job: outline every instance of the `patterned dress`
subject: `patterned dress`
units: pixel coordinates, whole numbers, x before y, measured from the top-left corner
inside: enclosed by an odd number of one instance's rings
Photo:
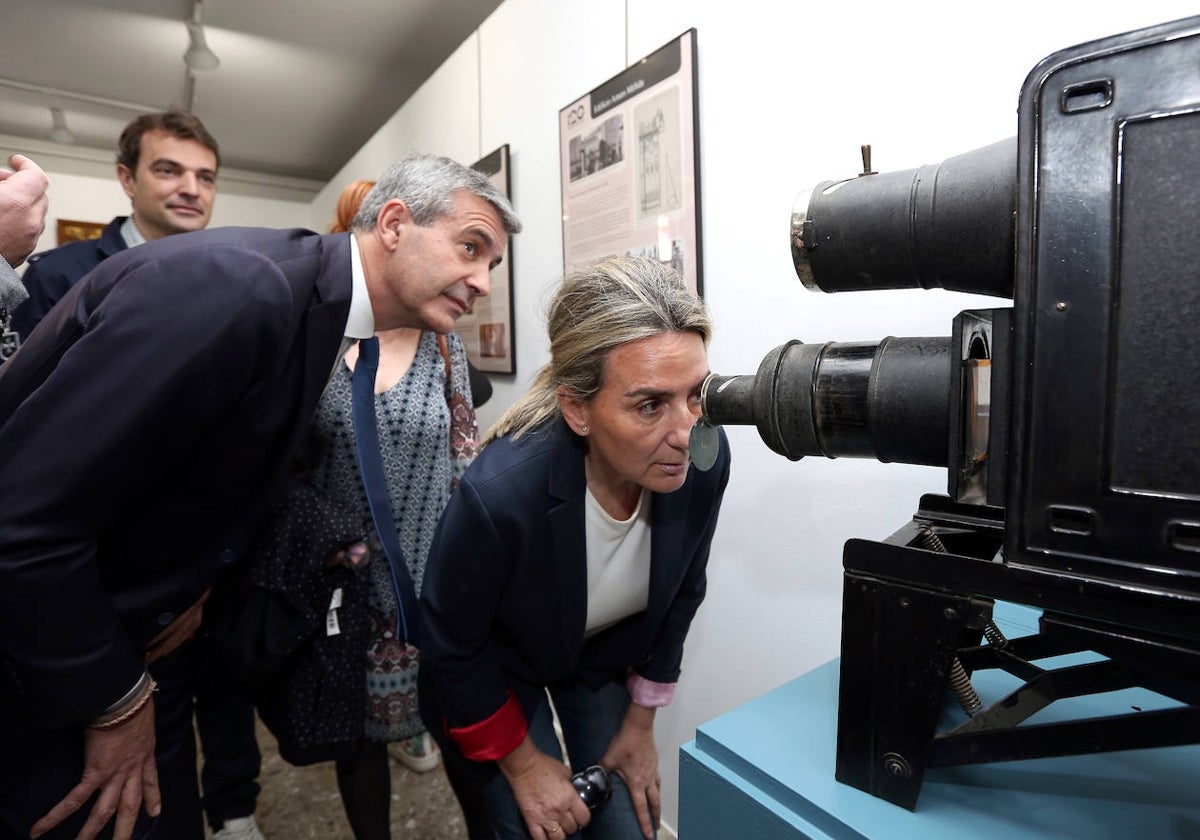
[[[381,451],[401,548],[418,595],[434,531],[452,490],[468,464],[466,459],[451,457],[451,414],[447,401],[445,365],[435,333],[423,332],[414,360],[401,381],[375,399]],[[361,512],[365,532],[370,534],[371,555],[367,570],[370,582],[368,606],[373,638],[366,654],[366,738],[373,741],[399,741],[424,732],[416,704],[417,651],[396,638],[396,602],[387,560],[378,543],[358,465],[352,424],[351,372],[340,363],[320,403],[313,423],[326,444],[310,478],[315,487],[327,496]],[[448,335],[452,391],[469,395],[465,350],[457,334]]]

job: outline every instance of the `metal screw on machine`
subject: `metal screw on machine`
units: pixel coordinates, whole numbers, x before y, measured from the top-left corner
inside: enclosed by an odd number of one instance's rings
[[[883,758],[884,770],[891,776],[899,778],[910,778],[912,774],[911,766],[904,757],[896,753],[886,753]]]

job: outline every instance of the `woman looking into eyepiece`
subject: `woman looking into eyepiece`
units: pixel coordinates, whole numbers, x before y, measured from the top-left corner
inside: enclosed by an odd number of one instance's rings
[[[426,724],[442,746],[448,773],[468,817],[471,836],[560,840],[581,830],[589,838],[654,837],[660,810],[658,758],[652,731],[656,710],[670,701],[680,670],[684,638],[705,593],[705,568],[729,469],[729,448],[722,432],[715,468],[703,473],[689,466],[689,433],[699,415],[699,390],[708,372],[706,347],[712,328],[703,304],[674,271],[651,258],[611,258],[564,278],[549,308],[550,359],[528,392],[499,419],[446,509],[431,547],[421,600],[424,623],[419,695]],[[591,813],[570,783],[570,774],[596,763],[610,772],[614,789],[609,803]],[[553,729],[550,699],[559,718],[571,766],[565,764]]]

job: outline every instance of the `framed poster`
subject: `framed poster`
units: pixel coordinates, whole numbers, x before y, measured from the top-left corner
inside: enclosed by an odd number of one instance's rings
[[[614,254],[646,254],[673,265],[699,294],[703,292],[699,190],[696,31],[692,28],[560,111],[560,157],[563,215],[564,270],[569,271],[591,260]]]
[[[70,242],[94,239],[100,237],[107,222],[92,222],[63,219],[58,219],[56,226],[57,245],[61,246]]]
[[[512,291],[513,277],[513,246],[511,236],[503,261],[490,272],[490,295],[476,299],[471,311],[460,317],[456,329],[463,340],[469,360],[477,369],[489,373],[515,374],[514,308]],[[511,188],[509,146],[505,144],[475,163],[472,168],[487,174],[494,184],[511,200]]]

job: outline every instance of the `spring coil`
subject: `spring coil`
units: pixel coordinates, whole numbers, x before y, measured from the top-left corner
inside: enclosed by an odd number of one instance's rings
[[[944,544],[934,531],[928,527],[922,527],[919,538],[922,547],[928,550],[940,553],[948,553],[947,549]]]
[[[973,716],[982,710],[983,706],[980,698],[959,659],[956,657],[952,660],[949,678],[949,687],[954,693],[964,712],[969,716]]]
[[[969,677],[959,659],[954,657],[951,663],[949,678],[949,687],[954,693],[964,712],[970,717],[982,711],[983,704]],[[947,548],[931,527],[923,526],[919,534],[919,542],[924,549],[940,553],[948,553]],[[1001,633],[995,625],[989,622],[997,635]]]
[[[989,620],[983,631],[984,636],[991,646],[999,648],[1005,648],[1009,643],[1009,641],[993,620]]]

